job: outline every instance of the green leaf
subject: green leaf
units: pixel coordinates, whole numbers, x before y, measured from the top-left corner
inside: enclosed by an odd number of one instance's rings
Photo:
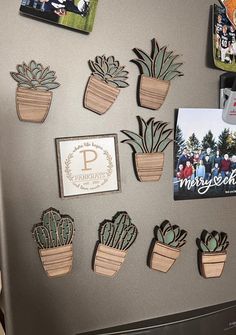
[[[118,69],[115,67],[110,67],[108,73],[113,76],[115,76],[116,73]]]
[[[171,229],[171,225],[169,221],[167,220],[165,220],[161,225],[161,227],[160,227],[162,231],[163,235],[164,234]]]
[[[216,239],[212,236],[208,241],[207,246],[209,250],[213,252],[217,247],[218,245]]]
[[[160,76],[161,77],[165,74],[170,71],[174,71],[171,68],[171,67],[173,64],[174,60],[178,57],[180,56],[177,55],[175,55],[170,57],[165,61],[163,62],[163,66],[161,71]]]
[[[50,71],[46,74],[42,75],[41,79],[42,81],[48,79],[55,78],[56,80],[55,71]]]
[[[137,134],[132,132],[133,131],[124,130],[120,131],[122,132],[126,135],[131,139],[134,140],[142,149],[144,153],[145,151],[145,150],[142,137],[141,136]]]
[[[29,65],[29,67],[31,70],[32,72],[37,66],[37,65],[35,61],[33,60],[32,60]]]
[[[162,47],[164,48],[161,48],[159,52],[155,58],[154,60],[153,67],[153,71],[152,69],[153,75],[155,78],[159,78],[161,73],[164,60],[165,54],[167,48],[166,47]]]
[[[145,144],[147,151],[147,152],[151,153],[153,149],[153,128],[154,120],[153,118],[149,120],[151,121],[147,123],[147,126],[144,134]]]
[[[173,231],[174,230],[171,230],[167,231],[164,235],[164,243],[169,245],[170,244],[174,241],[175,235]]]
[[[180,248],[186,244],[186,240],[184,240],[178,243],[178,247]]]
[[[209,252],[210,251],[203,241],[200,241],[200,247],[203,252]]]
[[[151,77],[152,75],[151,69],[148,66],[143,60],[139,59],[136,59],[132,60],[133,62],[138,64],[140,68],[141,74],[145,75],[146,76]]]
[[[123,88],[127,87],[130,85],[126,82],[121,80],[114,80],[114,81],[117,85],[118,87]]]
[[[23,83],[19,83],[19,87],[25,88],[29,88],[29,89],[33,87],[29,84]]]
[[[229,242],[227,240],[223,245],[223,250],[226,250],[228,248],[229,244]]]
[[[153,151],[155,152],[157,151],[157,147],[159,144],[161,138],[162,132],[163,132],[165,128],[168,124],[167,122],[160,122],[160,123],[156,125],[156,127],[154,131],[154,136],[153,147]]]
[[[173,79],[178,76],[183,76],[183,73],[179,71],[175,71],[171,72],[166,72],[168,73],[164,76],[164,80],[169,80],[169,81]]]
[[[163,152],[166,148],[172,141],[171,139],[165,139],[167,140],[163,140],[159,145],[156,150],[158,152]]]
[[[161,230],[158,226],[156,233],[156,238],[159,242],[164,243],[164,238]]]
[[[178,238],[179,243],[180,242],[185,239],[188,233],[186,232],[188,231],[182,230],[181,229],[181,233],[179,237]]]
[[[101,56],[96,56],[95,60],[97,64],[101,67],[102,67],[102,60],[103,60]],[[91,62],[92,62],[92,61],[91,60]]]
[[[126,143],[132,146],[132,147],[136,153],[143,153],[143,150],[141,146],[140,148],[140,145],[136,142],[135,141],[130,139],[131,140],[126,140],[122,141],[122,143]]]
[[[26,69],[26,74],[29,79],[33,79],[33,75],[31,71],[28,69]]]
[[[155,59],[160,50],[159,47],[157,40],[154,38],[152,41],[152,59]]]
[[[19,73],[24,75],[25,73],[24,67],[21,65],[17,65],[17,70]]]
[[[118,85],[115,81],[114,83],[114,80],[111,80],[107,79],[104,81],[110,86],[116,88],[118,87]]]
[[[101,67],[96,63],[92,61],[89,61],[89,64],[93,72],[97,72],[104,75],[104,71],[103,71],[102,67]]]
[[[115,62],[115,60],[114,56],[109,56],[107,59],[108,64],[111,65]]]
[[[59,83],[55,82],[53,83],[49,83],[45,85],[49,91],[50,90],[55,89],[59,87],[61,85]]]
[[[108,69],[109,69],[107,61],[104,59],[103,58],[102,65],[102,70],[104,73],[108,73]]]

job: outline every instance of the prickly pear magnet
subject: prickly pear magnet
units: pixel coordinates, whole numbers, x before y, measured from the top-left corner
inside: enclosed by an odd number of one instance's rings
[[[173,51],[167,51],[166,45],[160,48],[156,39],[152,39],[152,50],[150,55],[142,50],[137,48],[132,49],[139,58],[131,60],[138,65],[141,74],[138,83],[138,104],[142,107],[149,108],[147,109],[157,110],[161,107],[165,100],[169,90],[171,80],[177,77],[183,76],[183,73],[179,69],[183,63],[178,63],[174,61],[180,56],[178,55],[174,55]]]
[[[10,72],[11,76],[18,84],[16,92],[16,108],[19,120],[21,121],[39,123],[43,123],[48,115],[51,104],[53,93],[50,91],[60,86],[61,85],[54,80],[56,80],[55,71],[50,70],[49,66],[45,67],[41,64],[36,62],[37,61],[31,60],[27,65],[24,61],[21,65],[17,65],[17,72]]]
[[[113,277],[120,270],[121,266],[125,260],[126,254],[127,256],[127,251],[135,241],[138,234],[138,230],[134,224],[132,224],[131,219],[128,214],[129,213],[122,211],[124,212],[117,212],[112,221],[106,220],[102,223],[99,232],[99,241],[96,252],[94,264],[94,271],[98,274],[106,276]]]
[[[39,253],[43,267],[49,278],[50,277],[58,277],[63,276],[71,272],[72,266],[73,255],[72,242],[74,234],[74,220],[68,215],[61,215],[59,211],[53,208],[49,208],[43,212],[40,223],[35,225],[33,229],[33,237],[37,244],[39,249]]]
[[[96,113],[101,115],[105,113],[112,105],[115,101],[117,97],[120,92],[120,88],[124,88],[130,86],[127,82],[128,76],[128,71],[124,71],[125,67],[120,65],[119,61],[115,60],[114,56],[105,57],[105,55],[101,56],[97,56],[94,61],[90,60],[89,63],[92,73],[88,81],[84,97],[84,107]]]

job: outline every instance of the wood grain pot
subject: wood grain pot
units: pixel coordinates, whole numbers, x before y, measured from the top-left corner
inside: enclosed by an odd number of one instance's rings
[[[99,243],[96,253],[94,265],[94,271],[98,274],[106,276],[112,277],[120,270],[121,266],[124,262],[127,251],[125,251],[119,250]]]
[[[212,253],[208,252],[201,252],[200,255],[200,271],[201,275],[205,278],[217,278],[221,276],[223,271],[227,255],[226,251],[222,252],[217,252]]]
[[[88,82],[85,94],[84,104],[86,108],[100,115],[105,113],[112,105],[116,99],[120,91],[120,89],[118,88],[112,87],[103,81],[96,78],[95,76],[91,75]]]
[[[150,77],[144,76],[146,75],[141,75],[139,91],[139,95],[140,105],[143,107],[151,109],[156,110],[160,108],[164,102],[170,87],[170,81],[166,80],[161,80],[156,78]]]
[[[71,244],[63,246],[53,248],[43,249],[39,249],[39,252],[43,267],[49,277],[58,277],[63,276],[67,274],[71,271],[72,267],[73,252],[72,248],[72,244]]]
[[[165,273],[169,271],[169,270],[175,262],[178,257],[179,257],[180,253],[180,249],[169,246],[159,242],[156,242],[153,249],[150,262],[150,266],[153,270],[157,270]]]
[[[53,93],[49,91],[44,91],[32,89],[26,89],[18,87],[16,91],[16,107],[18,116],[21,121],[33,122],[38,123],[43,123],[47,117],[51,104]]]
[[[156,153],[137,153],[135,154],[135,158],[136,170],[138,175],[138,179],[142,182],[153,181],[158,181],[161,177],[163,171],[164,159],[164,153],[154,152]]]

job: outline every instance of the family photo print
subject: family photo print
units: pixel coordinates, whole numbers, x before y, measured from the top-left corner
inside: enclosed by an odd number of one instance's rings
[[[174,154],[174,200],[181,200],[207,198],[236,196],[236,126],[225,123],[222,119],[222,109],[179,109],[176,120]]]

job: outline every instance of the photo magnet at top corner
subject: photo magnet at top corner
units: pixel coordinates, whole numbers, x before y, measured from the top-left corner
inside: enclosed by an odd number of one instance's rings
[[[236,73],[228,72],[230,73],[225,73],[220,76],[220,108],[223,109],[222,117],[223,121],[229,124],[236,124]]]

